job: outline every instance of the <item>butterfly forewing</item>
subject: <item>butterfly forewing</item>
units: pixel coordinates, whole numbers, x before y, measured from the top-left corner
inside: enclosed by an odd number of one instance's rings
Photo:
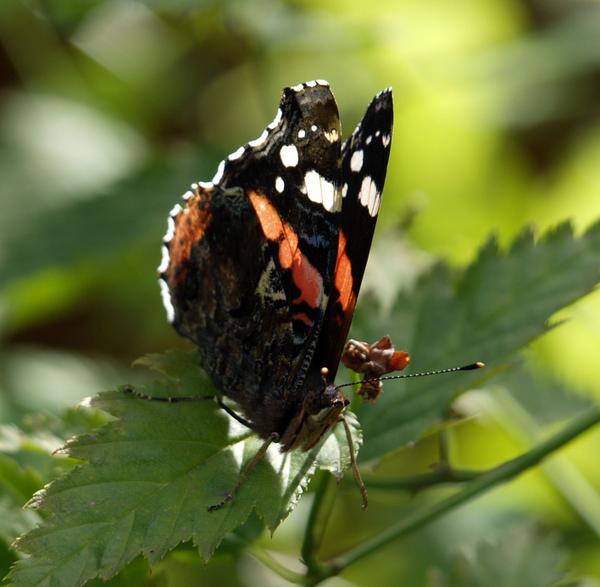
[[[198,345],[203,365],[219,389],[238,403],[261,436],[283,431],[304,400],[302,384],[316,346],[334,276],[341,209],[340,172],[341,130],[337,106],[327,82],[315,81],[284,89],[276,117],[259,137],[236,150],[221,163],[212,181],[193,185],[184,205],[173,208],[163,247],[165,256],[161,265],[161,285],[168,313],[178,331]]]
[[[333,285],[312,367],[312,372],[320,372],[320,368],[327,367],[331,382],[335,376],[350,326],[368,257],[382,197],[391,144],[393,120],[393,104],[391,88],[376,95],[369,105],[364,117],[342,148],[341,175],[342,215],[340,225],[336,266]]]

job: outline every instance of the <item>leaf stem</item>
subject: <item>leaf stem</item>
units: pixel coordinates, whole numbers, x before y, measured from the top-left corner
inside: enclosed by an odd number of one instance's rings
[[[306,526],[301,552],[302,558],[308,570],[308,574],[315,575],[319,575],[323,570],[320,563],[317,560],[315,554],[319,547],[329,513],[331,509],[332,502],[326,498],[330,484],[331,477],[327,472],[322,472],[318,480],[316,489]]]
[[[358,408],[362,405],[363,401],[363,397],[356,392],[359,386],[360,382],[360,375],[356,372],[350,369],[346,369],[350,376],[350,381],[356,385],[353,389],[352,395],[349,407],[349,411],[356,412]]]
[[[442,468],[450,468],[450,442],[448,432],[449,431],[444,428],[439,431],[438,435],[438,439],[439,461]]]
[[[403,490],[415,492],[434,486],[447,483],[463,483],[472,481],[488,473],[487,470],[454,469],[442,466],[429,473],[415,475],[398,478],[366,478],[365,483],[368,488],[391,490]]]
[[[536,465],[550,454],[563,446],[596,424],[600,421],[600,407],[594,407],[573,420],[560,431],[527,452],[492,469],[478,477],[460,491],[423,510],[414,512],[371,539],[361,544],[329,562],[321,565],[322,571],[316,582],[338,574],[345,568],[367,556],[391,542],[406,535],[484,492],[512,479],[528,469]]]
[[[297,573],[288,568],[280,563],[265,550],[260,547],[255,545],[247,546],[248,550],[248,553],[255,558],[280,577],[291,583],[303,585],[306,583],[306,578],[304,574]]]

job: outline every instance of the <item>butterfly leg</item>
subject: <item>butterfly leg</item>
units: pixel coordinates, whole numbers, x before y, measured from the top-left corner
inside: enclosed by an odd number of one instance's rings
[[[243,425],[253,431],[254,427],[251,422],[250,422],[238,414],[223,402],[221,398],[216,396],[213,396],[220,407],[229,415]]]
[[[346,418],[343,414],[340,414],[339,419],[343,424],[350,452],[351,466],[352,472],[356,483],[360,491],[362,498],[362,508],[365,509],[368,507],[368,497],[367,490],[358,467],[355,455],[354,445],[350,428]]]
[[[271,444],[279,440],[279,434],[273,432],[263,443],[259,449],[249,462],[242,469],[235,485],[232,489],[228,491],[225,497],[222,501],[207,508],[207,512],[214,512],[224,507],[225,505],[233,500],[237,492],[257,464],[262,460]]]

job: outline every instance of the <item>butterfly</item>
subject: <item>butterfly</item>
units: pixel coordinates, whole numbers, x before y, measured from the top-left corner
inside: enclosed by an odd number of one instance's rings
[[[341,360],[369,379],[406,366],[410,359],[408,352],[396,351],[387,337],[371,345],[346,343],[361,284],[380,207],[392,139],[393,105],[391,88],[381,91],[371,101],[362,120],[344,143],[337,105],[327,81],[315,80],[284,88],[275,118],[259,137],[238,148],[220,163],[212,181],[195,183],[168,215],[168,230],[163,240],[159,282],[167,315],[176,330],[198,347],[203,367],[222,394],[237,403],[243,415],[235,416],[265,440],[264,451],[270,442],[279,442],[282,451],[311,449],[338,421],[344,423],[349,443],[352,439],[343,413],[349,403],[334,380]],[[362,391],[373,400],[381,385],[363,385]]]

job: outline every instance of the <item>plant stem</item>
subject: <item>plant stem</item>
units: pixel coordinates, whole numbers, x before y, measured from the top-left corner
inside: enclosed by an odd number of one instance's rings
[[[255,545],[248,546],[248,553],[261,562],[268,568],[282,578],[289,582],[302,585],[306,583],[306,578],[304,574],[296,573],[280,563],[275,559],[265,550]]]
[[[547,477],[549,481],[587,525],[600,537],[600,496],[592,483],[584,477],[575,463],[566,454],[561,454],[542,465],[541,472]],[[501,425],[522,442],[533,444],[541,439],[542,428],[531,414],[520,404],[519,400],[505,390],[497,390],[489,398],[496,403],[492,412]]]
[[[447,483],[462,483],[471,481],[488,473],[488,471],[483,471],[463,469],[454,469],[442,467],[428,473],[398,478],[365,478],[365,484],[369,489],[373,488],[391,490],[404,490],[416,492],[429,487]]]
[[[301,552],[302,559],[307,567],[309,574],[314,574],[319,575],[322,571],[321,565],[317,560],[315,554],[320,544],[327,518],[323,514],[329,501],[325,499],[328,493],[331,477],[328,473],[322,471],[316,490],[306,526]],[[329,506],[328,511],[332,510]]]
[[[439,461],[441,466],[446,468],[450,468],[450,453],[449,438],[449,434],[447,429],[443,428],[438,433],[438,439]]]
[[[599,422],[600,422],[600,407],[594,407],[573,420],[560,431],[527,452],[492,469],[478,477],[460,491],[424,510],[415,512],[368,541],[352,549],[346,553],[321,566],[322,572],[314,584],[337,574],[350,565],[367,556],[396,539],[404,536],[486,491],[512,479],[528,469],[536,465],[546,457]]]
[[[353,389],[349,410],[353,412],[356,412],[358,408],[362,405],[363,401],[363,397],[356,392],[360,384],[360,375],[352,370],[348,369],[348,373],[350,374],[350,378],[351,382],[357,384]]]

